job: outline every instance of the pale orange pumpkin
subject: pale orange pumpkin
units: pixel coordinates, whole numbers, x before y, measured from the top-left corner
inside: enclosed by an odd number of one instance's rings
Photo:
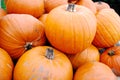
[[[32,79],[37,80],[72,80],[73,76],[73,73],[72,66],[69,60],[65,54],[51,47],[47,46],[40,46],[38,47],[32,48],[32,49],[26,52],[21,56],[16,65],[14,69],[14,80],[34,80]]]
[[[120,19],[119,15],[114,11],[116,10],[110,9],[106,8],[108,9],[103,9],[99,11],[96,15],[97,21],[97,31],[95,37],[93,41],[93,43],[96,47],[103,48],[114,46],[114,44],[118,42],[120,39]]]
[[[70,54],[75,54],[82,51],[91,45],[92,42],[96,32],[96,18],[93,12],[91,11],[87,8],[83,6],[71,4],[67,5],[63,5],[56,8],[51,11],[48,15],[45,24],[46,22],[45,27],[45,32],[48,39],[51,45],[58,49],[59,50],[65,53]]]
[[[111,47],[106,50],[101,54],[100,59],[101,62],[109,66],[112,70],[117,76],[120,76],[120,46],[114,46],[112,47]]]
[[[100,54],[98,50],[95,46],[92,45],[83,51],[74,55],[68,55],[68,57],[70,60],[74,69],[76,69],[80,66],[81,66],[86,63],[88,62],[95,61],[99,61],[100,57]]]
[[[35,17],[40,17],[44,12],[44,0],[7,0],[6,3],[6,8],[8,13],[12,13],[25,14],[29,14],[34,16]]]
[[[69,3],[68,2],[68,0],[44,0],[45,8],[46,12],[49,12],[53,9],[61,5]]]
[[[32,16],[27,14],[9,14],[5,16],[1,19],[0,20],[0,47],[6,50],[13,59],[17,59],[27,50],[28,50],[33,47],[41,45],[44,45],[46,41],[45,33],[44,32],[44,28],[42,22],[39,21],[39,20]]]
[[[75,0],[77,1],[76,4],[84,6],[88,8],[95,14],[96,12],[96,7],[93,1],[91,0]]]
[[[11,58],[6,51],[1,48],[0,49],[0,80],[12,80],[12,74],[14,66]]]
[[[95,4],[97,11],[102,10],[100,9],[110,8],[110,5],[107,3],[102,1],[99,1],[95,2]]]
[[[74,75],[74,79],[72,80],[117,80],[117,76],[115,76],[115,75],[110,68],[106,65],[100,62],[93,61],[95,62],[89,62],[83,65],[78,68]]]

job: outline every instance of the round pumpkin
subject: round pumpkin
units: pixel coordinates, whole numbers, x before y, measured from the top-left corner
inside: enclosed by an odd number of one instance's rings
[[[7,14],[7,13],[4,9],[0,8],[0,18],[1,18]]]
[[[45,11],[48,12],[49,12],[53,9],[61,5],[69,3],[68,2],[68,0],[44,0],[45,7]]]
[[[115,76],[115,75],[110,68],[106,65],[102,63],[94,61],[95,62],[89,62],[85,64],[78,68],[76,72],[75,71],[74,79],[72,80],[117,80],[117,76]]]
[[[120,18],[118,14],[112,9],[104,9],[100,10],[96,15],[97,21],[97,31],[95,37],[93,41],[93,44],[97,47],[102,48],[111,47],[112,46],[120,40]]]
[[[46,13],[47,14],[43,14],[39,19],[44,25],[48,14]]]
[[[77,1],[76,4],[84,6],[88,8],[95,14],[96,12],[96,7],[93,1],[91,0],[75,0]]]
[[[100,9],[110,8],[110,5],[107,3],[102,1],[99,1],[95,2],[95,4],[97,11],[102,10]]]
[[[26,52],[21,56],[16,65],[14,71],[14,80],[34,80],[32,79],[37,80],[72,80],[73,76],[73,73],[72,66],[69,60],[65,54],[51,47],[47,46],[40,46],[38,47],[32,48],[32,49]]]
[[[0,20],[0,47],[6,50],[13,59],[17,59],[27,50],[28,50],[33,47],[41,45],[44,45],[46,41],[45,33],[44,28],[42,22],[39,21],[39,20],[32,16],[27,14],[9,14],[5,16],[1,19]]]
[[[120,61],[119,63],[120,55],[120,46],[113,46],[115,47],[111,47],[106,50],[104,50],[106,51],[102,53],[100,57],[100,61],[105,64],[108,65],[117,76],[120,76]]]
[[[100,54],[98,50],[95,46],[92,45],[83,51],[79,53],[72,55],[68,55],[69,58],[71,62],[74,69],[76,69],[80,66],[81,66],[86,63],[92,61],[99,61],[100,57]]]
[[[6,51],[1,48],[0,49],[0,72],[1,76],[0,74],[0,80],[12,80],[12,74],[13,68],[14,66],[11,58]]]
[[[35,17],[40,17],[44,12],[44,0],[7,0],[6,3],[6,8],[8,13],[12,13],[23,14],[29,14]]]
[[[96,18],[94,14],[87,8],[86,7],[72,4],[68,4],[70,5],[63,5],[58,7],[54,9],[48,14],[45,24],[45,32],[48,39],[51,45],[61,51],[68,54],[75,54],[82,51],[87,48],[87,47],[91,45],[92,42],[96,32]]]

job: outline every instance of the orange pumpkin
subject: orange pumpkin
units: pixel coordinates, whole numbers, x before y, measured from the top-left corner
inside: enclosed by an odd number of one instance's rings
[[[73,76],[73,73],[72,66],[69,60],[66,55],[51,47],[47,46],[40,46],[38,47],[32,48],[32,49],[26,52],[21,56],[16,65],[14,71],[14,80],[34,80],[32,79],[37,80],[72,80]]]
[[[47,14],[43,14],[39,19],[44,25],[48,14],[46,13]]]
[[[91,0],[75,0],[78,2],[76,4],[84,6],[88,8],[94,13],[96,13],[96,7],[93,1]]]
[[[5,16],[1,19],[0,20],[0,47],[4,49],[8,52],[9,52],[10,56],[14,59],[16,59],[22,55],[25,51],[33,47],[41,45],[44,45],[46,40],[45,41],[45,37],[44,28],[42,22],[41,22],[37,19],[30,15],[26,14],[9,14]]]
[[[106,65],[102,63],[98,62],[89,62],[85,64],[78,68],[76,72],[75,71],[74,79],[72,80],[117,80],[117,76],[115,76],[115,75],[110,68]]]
[[[61,5],[69,3],[68,2],[68,0],[44,0],[45,8],[46,12],[49,12],[53,9]]]
[[[6,8],[8,13],[12,13],[25,14],[29,14],[34,16],[35,17],[40,17],[44,12],[44,0],[10,0],[6,1]]]
[[[12,80],[12,74],[13,68],[14,66],[11,58],[6,51],[1,48],[0,49],[0,72],[1,76],[0,74],[0,80]]]
[[[120,76],[120,61],[119,63],[120,55],[120,46],[113,46],[115,47],[111,47],[106,50],[104,50],[106,51],[102,53],[100,57],[100,61],[105,64],[108,65],[117,76]]]
[[[48,15],[45,24],[46,22],[45,27],[45,32],[48,39],[52,46],[53,46],[59,50],[65,53],[70,54],[75,54],[82,51],[88,47],[89,46],[90,46],[93,39],[95,35],[96,31],[96,18],[94,14],[87,8],[86,7],[72,4],[68,4],[70,5],[63,5],[56,8],[51,11]]]
[[[74,55],[68,55],[69,58],[72,64],[74,69],[76,69],[80,66],[81,66],[87,62],[92,61],[99,61],[100,57],[100,54],[98,50],[95,46],[92,45],[83,51]]]
[[[100,9],[110,8],[110,5],[107,3],[102,1],[99,1],[95,2],[95,4],[97,11],[102,10]]]
[[[97,47],[101,48],[110,47],[112,46],[120,40],[120,18],[118,14],[112,9],[104,9],[100,10],[96,15],[97,21],[97,31],[95,37],[93,41],[93,44]]]
[[[0,18],[1,18],[7,14],[7,13],[4,9],[0,8]]]

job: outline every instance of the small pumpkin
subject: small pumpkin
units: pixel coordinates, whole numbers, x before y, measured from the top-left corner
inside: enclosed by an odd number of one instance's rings
[[[84,6],[88,8],[95,14],[96,12],[96,7],[93,1],[91,0],[76,0],[76,4]]]
[[[8,54],[4,49],[0,48],[0,72],[1,76],[0,74],[0,80],[12,80],[12,74],[14,66],[11,58]]]
[[[100,62],[93,61],[95,62],[89,62],[79,67],[75,73],[74,78],[73,80],[117,80],[117,77],[108,66]]]
[[[106,51],[102,53],[100,57],[100,61],[105,64],[108,65],[117,76],[120,76],[120,61],[119,63],[120,57],[120,46],[113,46],[115,47],[111,47],[106,50],[104,50]]]
[[[8,13],[12,13],[23,14],[29,14],[33,16],[38,18],[39,17],[44,13],[44,0],[34,0],[36,1],[32,0],[7,0],[6,3],[6,8]]]
[[[14,71],[14,80],[34,80],[32,79],[37,80],[72,80],[73,76],[73,73],[72,66],[69,60],[65,54],[51,47],[47,46],[40,46],[38,47],[32,48],[32,49],[26,52],[21,56],[16,65]]]
[[[90,61],[99,61],[100,57],[100,54],[98,50],[95,46],[91,45],[91,46],[87,48],[83,51],[79,53],[72,55],[68,55],[68,57],[70,60],[72,64],[74,69],[76,69],[80,66],[81,66],[86,63]]]
[[[68,2],[68,0],[44,0],[45,8],[46,12],[49,12],[53,9],[61,5],[67,4]]]
[[[48,14],[46,13],[47,14],[43,14],[39,19],[44,25]]]
[[[108,9],[103,9],[99,11],[96,15],[97,21],[97,29],[95,37],[93,41],[93,43],[96,47],[103,48],[111,47],[112,46],[120,40],[120,19],[119,15],[114,11],[116,10],[110,9],[106,8]]]
[[[7,13],[4,9],[0,8],[0,18],[1,18],[7,14]]]
[[[46,40],[44,29],[42,22],[39,21],[39,20],[32,16],[27,14],[9,14],[5,16],[1,19],[0,20],[0,47],[7,51],[12,58],[13,59],[17,59],[27,50],[31,49],[31,48],[36,46],[43,45],[45,44]]]
[[[102,10],[100,9],[110,8],[110,5],[108,3],[101,1],[96,1],[95,4],[97,11]]]
[[[45,24],[45,30],[46,36],[51,45],[55,47],[57,49],[65,53],[70,54],[75,54],[82,51],[87,48],[87,47],[91,45],[92,42],[96,32],[96,18],[93,12],[91,11],[87,8],[83,6],[71,4],[67,5],[63,5],[58,7],[54,9],[48,14]]]

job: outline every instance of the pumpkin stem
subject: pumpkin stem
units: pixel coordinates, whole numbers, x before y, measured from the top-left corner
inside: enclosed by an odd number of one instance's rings
[[[98,4],[102,4],[102,1],[98,1]]]
[[[67,9],[66,10],[70,12],[75,12],[75,4],[71,3],[69,3]]]
[[[25,47],[24,45],[26,51],[27,50],[28,50],[32,48],[32,42],[26,42]]]
[[[113,50],[109,50],[111,51],[108,51],[108,55],[112,56],[116,54],[115,53]]]
[[[52,60],[53,58],[54,60],[54,54],[53,49],[49,48],[47,48],[46,51],[46,55],[45,55],[47,58]]]

